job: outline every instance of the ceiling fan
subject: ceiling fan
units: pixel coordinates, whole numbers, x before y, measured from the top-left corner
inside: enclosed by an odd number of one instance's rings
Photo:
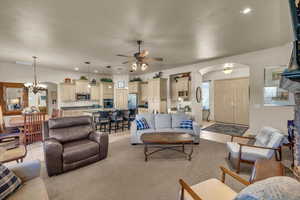
[[[148,63],[154,61],[158,61],[162,62],[163,60],[163,58],[159,57],[148,57],[149,52],[146,50],[141,50],[141,44],[144,42],[141,40],[137,40],[138,48],[138,52],[133,54],[133,56],[131,56],[119,54],[117,56],[129,58],[127,59],[130,59],[122,63],[123,64],[132,63],[132,68],[135,72],[136,71],[138,66],[140,66],[142,71],[146,70],[148,66]]]

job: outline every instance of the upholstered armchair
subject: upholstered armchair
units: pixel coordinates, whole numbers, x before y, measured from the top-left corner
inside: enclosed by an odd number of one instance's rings
[[[92,118],[88,116],[81,116],[77,117],[69,117],[57,118],[49,119],[49,121],[44,123],[43,131],[44,147],[45,160],[47,171],[49,176],[56,175],[80,167],[84,166],[103,159],[107,157],[108,149],[108,135],[104,133],[96,132],[94,131],[92,122]]]
[[[284,136],[279,130],[269,127],[263,127],[258,134],[254,137],[232,136],[231,138],[231,142],[227,142],[227,147],[229,152],[228,159],[235,158],[237,161],[237,174],[240,170],[240,163],[242,162],[252,164],[258,159],[271,159],[275,154],[276,160],[281,160],[281,146],[284,140]],[[253,145],[234,142],[232,141],[236,137],[255,141]]]

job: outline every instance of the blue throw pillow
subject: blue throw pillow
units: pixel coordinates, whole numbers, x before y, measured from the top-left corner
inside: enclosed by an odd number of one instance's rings
[[[0,164],[0,199],[4,199],[18,189],[21,185],[21,180],[11,171],[6,167],[4,165]]]
[[[137,130],[140,130],[149,129],[149,126],[145,118],[140,118],[142,119],[136,120]]]
[[[180,128],[187,129],[191,129],[192,131],[193,127],[193,121],[191,120],[183,120],[182,122],[181,120],[180,127]]]

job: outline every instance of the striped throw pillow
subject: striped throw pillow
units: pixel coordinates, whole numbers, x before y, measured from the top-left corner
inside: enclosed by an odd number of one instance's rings
[[[140,118],[142,119],[136,120],[137,130],[140,130],[149,129],[149,126],[145,118]]]
[[[21,185],[21,180],[11,171],[6,167],[4,165],[0,164],[0,199],[4,199],[5,198],[9,195],[11,194],[18,189]]]
[[[183,120],[182,122],[181,120],[180,127],[180,128],[187,129],[191,129],[192,131],[193,127],[193,121],[191,120]]]

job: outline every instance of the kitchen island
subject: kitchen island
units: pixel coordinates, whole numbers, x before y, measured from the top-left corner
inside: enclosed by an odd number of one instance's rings
[[[61,107],[62,112],[63,116],[76,116],[87,115],[91,115],[91,116],[96,113],[100,111],[112,111],[116,109],[112,108],[99,108],[92,106],[79,106],[77,107]]]

